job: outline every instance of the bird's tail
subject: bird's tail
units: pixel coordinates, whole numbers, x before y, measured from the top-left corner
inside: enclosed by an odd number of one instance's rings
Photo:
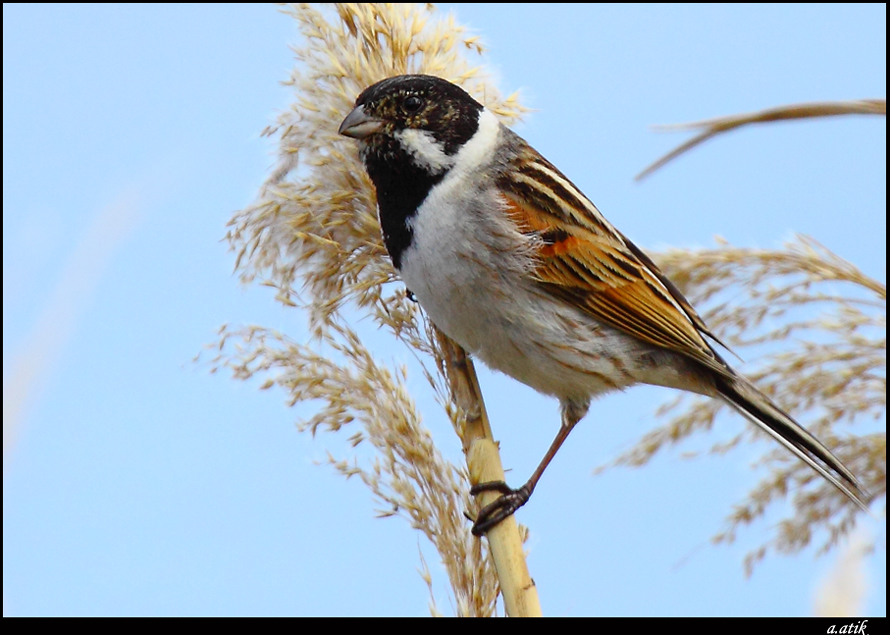
[[[750,421],[770,435],[826,479],[866,513],[870,513],[867,506],[870,497],[847,467],[836,457],[815,437],[795,421],[758,389],[746,380],[738,376],[718,378],[717,388],[722,398]]]

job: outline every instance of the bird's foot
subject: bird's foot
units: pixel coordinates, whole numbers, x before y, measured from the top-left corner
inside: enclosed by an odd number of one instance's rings
[[[471,529],[473,535],[479,537],[511,515],[529,500],[532,489],[528,483],[517,489],[510,488],[504,481],[491,481],[472,486],[470,490],[471,495],[475,496],[483,492],[490,491],[500,492],[502,496],[480,510]]]

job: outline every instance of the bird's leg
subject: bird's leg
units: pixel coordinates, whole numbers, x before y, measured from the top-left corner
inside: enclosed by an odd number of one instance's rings
[[[473,485],[469,492],[474,496],[487,491],[496,491],[502,493],[501,497],[479,510],[471,531],[477,537],[481,536],[493,527],[511,515],[528,501],[543,473],[571,431],[587,410],[589,402],[569,402],[563,405],[562,414],[562,423],[559,431],[547,452],[528,481],[518,489],[510,488],[504,481],[492,481]]]

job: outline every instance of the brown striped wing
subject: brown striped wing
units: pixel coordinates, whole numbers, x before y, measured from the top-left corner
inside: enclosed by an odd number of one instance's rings
[[[565,301],[576,305],[596,319],[649,343],[681,353],[725,375],[731,374],[701,334],[712,336],[699,316],[680,292],[645,254],[617,231],[579,190],[553,166],[530,147],[526,147],[527,153],[514,164],[515,169],[499,180],[509,214],[522,232],[537,235],[540,239],[534,276],[548,292]]]

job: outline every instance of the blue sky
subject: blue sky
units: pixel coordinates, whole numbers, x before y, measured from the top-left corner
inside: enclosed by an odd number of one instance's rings
[[[436,574],[436,556],[402,519],[374,519],[374,503],[357,480],[346,481],[318,462],[344,441],[298,434],[293,422],[312,411],[287,409],[282,394],[239,383],[191,361],[223,323],[266,325],[305,340],[304,315],[276,305],[268,289],[239,287],[223,235],[231,213],[249,204],[274,162],[274,143],[258,134],[293,98],[279,82],[287,77],[297,33],[292,20],[268,5],[3,5],[4,614],[13,615],[425,615],[429,597],[417,571],[419,548]],[[644,248],[709,246],[717,234],[741,246],[776,247],[797,232],[808,234],[883,282],[886,278],[886,123],[882,117],[852,117],[744,130],[701,147],[638,185],[632,175],[686,137],[652,133],[649,124],[689,121],[795,102],[886,96],[886,5],[440,5],[481,36],[490,49],[486,60],[504,94],[518,89],[533,111],[518,131],[580,186],[616,226]],[[767,536],[769,521],[746,532],[729,548],[708,544],[733,506],[756,481],[755,449],[689,462],[668,451],[647,467],[592,476],[592,469],[614,457],[654,425],[653,412],[669,393],[641,388],[599,400],[573,434],[519,519],[531,528],[529,565],[547,615],[811,615],[815,590],[836,563],[836,555],[771,557],[746,580],[741,559]],[[505,462],[517,484],[529,475],[557,429],[557,404],[505,378],[484,372],[481,380]],[[879,544],[867,565],[867,614],[886,614],[886,523],[865,519],[861,525]],[[459,461],[458,445],[429,396],[420,403],[446,454]],[[7,387],[25,377],[27,399],[7,400]],[[94,228],[109,215],[119,220],[114,239]],[[381,356],[401,364],[410,354],[393,344]],[[729,416],[721,424],[728,435],[745,423]],[[440,582],[436,584],[441,610],[450,611]]]

